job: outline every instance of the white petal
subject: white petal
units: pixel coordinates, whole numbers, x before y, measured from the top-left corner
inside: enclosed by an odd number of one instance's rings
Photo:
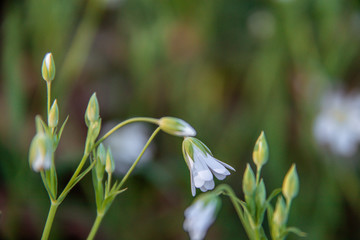
[[[221,174],[219,174],[215,172],[213,172],[213,173],[218,180],[224,180],[225,179],[227,175]]]
[[[198,174],[196,171],[195,174],[193,176],[195,187],[199,188],[203,186],[205,182],[205,180],[199,175]]]
[[[204,187],[208,190],[212,190],[214,188],[215,184],[213,180],[209,181],[206,181],[204,185]]]
[[[213,179],[211,172],[206,164],[203,160],[203,157],[199,155],[196,154],[195,147],[194,150],[194,167],[197,171],[198,173],[201,177],[203,179],[206,181]]]
[[[208,155],[205,161],[206,161],[206,163],[210,169],[214,172],[216,172],[222,174],[226,172],[228,172],[228,170],[220,163],[214,158],[212,156]]]
[[[215,160],[227,168],[233,171],[236,171],[233,167],[215,158],[214,157]]]

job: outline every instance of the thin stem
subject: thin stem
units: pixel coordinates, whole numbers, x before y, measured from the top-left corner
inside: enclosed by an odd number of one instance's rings
[[[97,215],[96,219],[87,238],[87,240],[93,240],[96,234],[101,223],[104,216],[104,214],[98,212]]]
[[[117,187],[117,189],[120,189],[121,187],[126,181],[136,166],[151,142],[155,137],[160,130],[161,130],[159,126],[153,133],[150,137],[140,153],[135,161],[131,167],[123,178],[120,183]],[[92,240],[95,236],[98,229],[103,218],[105,213],[104,209],[107,206],[103,206],[102,209],[98,210],[96,219],[91,230],[87,239],[88,240]],[[108,181],[106,193],[108,194],[110,190],[111,178],[111,174],[109,174],[108,177]],[[116,128],[114,131],[118,128],[114,127]]]
[[[251,239],[253,238],[253,235],[249,228],[249,227],[244,218],[243,212],[238,202],[239,200],[234,192],[230,186],[226,184],[220,184],[214,191],[214,192],[223,193],[229,197],[234,207],[243,226],[250,240]]]
[[[160,130],[161,130],[159,126],[153,133],[150,137],[148,141],[147,142],[139,155],[131,167],[121,181],[117,188],[120,189],[124,183],[125,183],[129,176],[136,166],[140,159],[151,142],[155,137]]]
[[[261,171],[261,167],[259,168],[257,168],[256,179],[256,186],[258,186],[260,178]]]
[[[48,215],[43,232],[41,240],[47,240],[49,236],[56,211],[59,205],[56,201],[52,201],[51,204],[48,214]]]
[[[51,81],[47,81],[46,84],[47,82],[47,120],[49,121],[49,117],[51,102]],[[47,123],[49,124],[49,122]]]
[[[67,194],[68,192],[73,186],[72,186],[74,182],[75,182],[77,177],[80,173],[89,155],[89,153],[85,153],[82,158],[77,168],[66,186],[58,198],[60,202],[61,203]]]
[[[146,117],[134,117],[136,118],[131,118],[122,122],[118,124],[110,130],[102,137],[95,143],[94,147],[96,147],[103,141],[117,130],[122,127],[130,123],[137,122],[147,122],[155,124],[158,124],[158,119]]]

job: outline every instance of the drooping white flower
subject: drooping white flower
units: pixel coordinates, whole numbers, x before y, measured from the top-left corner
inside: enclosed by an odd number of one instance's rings
[[[215,221],[217,212],[219,208],[220,203],[220,199],[217,197],[213,197],[210,199],[202,199],[202,198],[198,200],[185,210],[184,214],[185,216],[185,220],[183,226],[184,230],[188,232],[191,240],[202,240],[205,236],[207,231],[211,224]]]
[[[360,139],[360,93],[354,93],[347,95],[342,91],[338,90],[326,94],[323,100],[320,112],[316,118],[314,125],[314,134],[315,138],[319,144],[328,146],[332,152],[338,155],[346,157],[351,157],[356,153]]]
[[[230,173],[228,169],[235,171],[235,169],[229,165],[213,157],[211,152],[206,145],[199,140],[195,138],[191,137],[186,137],[183,142],[183,154],[188,167],[190,171],[191,187],[192,195],[195,196],[196,192],[196,188],[200,188],[200,190],[204,192],[208,190],[212,190],[215,186],[213,178],[213,174],[217,179],[221,180],[225,179]]]

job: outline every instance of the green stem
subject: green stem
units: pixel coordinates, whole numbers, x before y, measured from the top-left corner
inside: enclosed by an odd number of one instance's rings
[[[97,215],[96,219],[87,238],[87,240],[93,240],[96,234],[101,223],[104,216],[104,214],[98,212]]]
[[[110,130],[102,137],[95,143],[94,147],[96,147],[108,137],[112,134],[117,130],[122,127],[128,124],[135,122],[147,122],[155,124],[158,124],[158,119],[146,117],[134,117],[136,118],[131,118],[122,122],[118,124]]]
[[[48,214],[48,215],[43,232],[41,240],[47,240],[49,236],[56,211],[59,205],[59,203],[55,201],[52,201],[51,204]]]
[[[136,166],[140,159],[151,142],[160,130],[161,130],[159,126],[153,133],[150,137],[148,141],[147,142],[139,155],[131,167],[121,181],[118,187],[117,187],[119,190],[126,181]]]
[[[51,103],[51,82],[49,81],[47,81],[47,120],[48,124],[50,123],[48,122],[49,120],[50,107]]]
[[[126,181],[136,166],[146,150],[151,142],[155,137],[160,130],[161,130],[159,126],[153,133],[150,137],[140,153],[137,158],[121,181],[119,185],[118,184],[117,189],[120,189]],[[105,214],[105,209],[108,209],[108,206],[102,206],[102,209],[98,209],[97,216],[87,239],[88,240],[92,240],[95,236],[102,220]],[[110,191],[111,177],[111,173],[108,176],[108,183],[106,193],[107,195]],[[117,128],[118,129],[116,125],[114,132]],[[108,137],[111,133],[107,135]],[[103,138],[105,137],[101,138],[104,139],[107,137]]]
[[[226,184],[221,184],[213,191],[219,193],[217,194],[225,193],[225,195],[229,196],[230,199],[234,207],[243,226],[249,238],[249,239],[253,239],[253,235],[249,226],[246,222],[244,218],[243,212],[238,202],[239,200],[234,192],[230,186]]]
[[[73,186],[72,186],[74,182],[75,182],[77,177],[80,173],[89,155],[89,153],[85,153],[82,158],[77,168],[66,186],[62,192],[59,196],[58,199],[60,204],[66,196],[69,191]]]

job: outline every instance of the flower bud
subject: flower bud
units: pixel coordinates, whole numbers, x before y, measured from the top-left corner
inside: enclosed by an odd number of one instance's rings
[[[59,112],[57,102],[57,100],[55,99],[50,109],[50,111],[48,117],[48,124],[50,128],[55,128],[58,124]]]
[[[97,155],[98,161],[99,159],[103,166],[104,165],[105,167],[106,161],[106,150],[103,144],[101,143],[100,143],[97,149]]]
[[[257,186],[255,199],[256,205],[259,207],[257,208],[261,208],[264,204],[266,200],[266,190],[265,185],[262,179],[261,180],[258,186]]]
[[[246,196],[252,196],[256,188],[256,182],[254,174],[249,164],[247,164],[247,166],[243,176],[243,191]]]
[[[96,165],[95,166],[96,176],[98,180],[98,181],[102,181],[105,170],[106,158],[106,151],[104,146],[101,142],[97,149],[96,155],[97,159]]]
[[[284,179],[282,188],[282,192],[288,202],[290,202],[293,198],[297,196],[299,189],[299,181],[296,169],[296,165],[294,163],[286,175]]]
[[[262,131],[259,137],[256,142],[253,152],[253,160],[256,165],[258,170],[261,169],[264,164],[268,161],[269,153],[268,146],[264,132]]]
[[[98,101],[96,96],[96,92],[95,94],[94,92],[90,99],[88,103],[88,104],[85,115],[85,121],[88,127],[90,124],[91,123],[97,121],[99,118],[99,106]]]
[[[112,149],[108,148],[106,156],[106,164],[105,169],[108,174],[112,174],[114,172],[115,166],[115,165],[112,153],[111,154],[111,150]]]
[[[162,131],[163,131],[169,134],[182,137],[188,137],[195,136],[196,132],[193,127],[191,127],[188,123],[181,119],[173,117],[162,117],[159,121],[159,125]]]
[[[283,197],[279,196],[277,201],[275,209],[273,215],[273,224],[274,224],[279,227],[284,226],[287,220],[286,206]]]
[[[43,60],[42,67],[42,76],[45,81],[49,82],[53,81],[53,80],[55,76],[55,65],[54,60],[52,54],[53,53],[47,53],[44,58]]]
[[[30,146],[29,157],[29,163],[35,172],[38,172],[42,170],[46,170],[50,168],[52,163],[52,158],[53,148],[51,139],[46,135],[45,134],[40,132],[40,133],[36,134],[32,141]]]

